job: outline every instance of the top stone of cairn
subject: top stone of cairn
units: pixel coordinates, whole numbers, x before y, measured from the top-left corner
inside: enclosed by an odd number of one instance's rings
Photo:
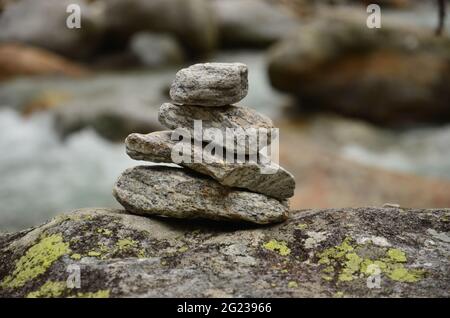
[[[241,63],[207,63],[203,64],[196,64],[178,71],[170,90],[170,96],[173,101],[178,104],[202,106],[223,106],[232,104],[240,101],[247,95],[248,89],[248,69],[246,65]]]

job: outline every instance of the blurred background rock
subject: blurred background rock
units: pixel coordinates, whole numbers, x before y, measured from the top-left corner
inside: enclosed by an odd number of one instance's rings
[[[399,0],[376,1],[382,6],[382,29],[372,30],[366,27],[366,5],[371,1],[278,0],[0,0],[0,231],[14,230],[41,223],[53,215],[76,208],[90,206],[117,206],[109,190],[121,171],[133,165],[123,152],[123,139],[131,132],[145,133],[161,129],[156,114],[161,103],[168,100],[168,88],[177,70],[183,66],[206,61],[242,62],[249,66],[250,94],[240,103],[271,116],[281,130],[280,161],[289,170],[294,172],[297,183],[296,196],[290,201],[293,208],[381,205],[388,202],[410,207],[450,207],[450,44],[448,23],[440,37],[435,35],[438,19],[437,1]],[[66,28],[67,4],[78,3],[82,9],[81,29]]]

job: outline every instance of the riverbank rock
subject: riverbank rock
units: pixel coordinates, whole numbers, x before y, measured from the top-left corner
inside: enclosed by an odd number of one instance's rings
[[[96,74],[80,79],[53,77],[40,77],[38,82],[32,78],[17,79],[6,82],[0,86],[0,108],[5,107],[13,108],[19,112],[29,115],[36,111],[49,110],[52,114],[57,132],[64,137],[85,128],[92,128],[105,138],[115,141],[123,141],[129,134],[135,132],[146,133],[163,129],[158,120],[158,112],[159,106],[166,98],[165,90],[174,73],[158,70],[153,72],[139,73],[112,73]]]
[[[137,166],[122,173],[113,190],[114,197],[130,212],[143,215],[159,215],[177,218],[204,218],[216,220],[245,221],[262,224],[284,221],[287,217],[287,204],[260,194],[229,188],[221,185],[217,182],[200,174],[191,172],[187,169],[159,166]]]
[[[0,17],[0,42],[15,42],[22,43],[47,49],[69,57],[78,58],[85,58],[90,56],[97,48],[102,32],[102,21],[101,14],[95,10],[85,0],[23,0],[14,2],[6,6]],[[66,21],[69,15],[66,8],[71,4],[75,4],[80,6],[82,17],[82,27],[78,29],[69,29],[66,25]]]
[[[280,90],[291,93],[297,97],[303,110],[312,111],[330,111],[349,116],[362,118],[379,124],[396,126],[427,122],[446,122],[450,121],[449,92],[450,56],[449,52],[450,40],[448,36],[436,37],[433,30],[398,19],[392,14],[383,19],[383,28],[375,30],[366,28],[365,17],[357,10],[348,10],[318,17],[316,22],[303,27],[292,37],[276,45],[270,53],[269,73],[272,84]]]
[[[248,70],[246,65],[241,63],[204,63],[202,64],[196,64],[180,70],[176,74],[170,90],[170,97],[176,103],[187,105],[205,106],[208,107],[229,105],[240,101],[247,95],[248,89]]]
[[[0,235],[0,296],[5,297],[449,297],[449,223],[450,211],[446,209],[372,208],[320,209],[295,211],[287,222],[273,226],[257,227],[245,224],[206,222],[185,222],[181,220],[144,217],[126,214],[123,210],[101,209],[83,209],[59,216],[40,226],[15,233]],[[70,274],[67,269],[80,268],[81,278],[80,288],[69,288],[66,282]],[[376,268],[380,268],[379,287],[369,288],[368,284]]]
[[[66,137],[76,132],[86,128],[94,129],[98,134],[107,139],[113,141],[121,141],[129,134],[135,132],[149,132],[157,130],[161,128],[156,115],[146,115],[150,113],[156,114],[157,109],[138,101],[133,102],[129,101],[126,107],[115,99],[106,97],[101,99],[84,102],[80,100],[70,100],[62,103],[51,110],[54,116],[54,126],[59,135]]]
[[[170,34],[174,36],[192,56],[196,56],[208,53],[216,47],[217,37],[217,27],[215,18],[208,0],[155,0],[151,1],[143,0],[130,0],[126,1],[118,0],[96,0],[104,6],[105,28],[117,41],[127,41],[134,33],[142,31],[147,31]]]
[[[7,43],[0,45],[0,81],[7,80],[18,76],[53,75],[59,75],[73,77],[80,77],[88,74],[88,70],[76,63],[70,61],[58,55],[45,50],[19,44]]]
[[[172,131],[164,131],[162,132],[156,132],[145,135],[139,134],[132,134],[128,136],[126,140],[127,154],[133,159],[154,162],[173,163],[172,153],[175,147],[182,145],[188,149],[193,149],[189,152],[190,162],[181,162],[180,165],[208,176],[212,177],[222,185],[232,187],[245,188],[251,191],[264,194],[279,199],[285,199],[294,196],[295,182],[293,176],[283,168],[268,160],[262,163],[260,159],[251,161],[244,158],[244,162],[227,162],[225,156],[221,156],[217,153],[213,154],[200,145],[186,141],[174,141],[171,139]],[[202,154],[202,160],[195,161],[195,154]]]
[[[298,27],[299,23],[297,18],[288,7],[270,1],[260,0],[213,0],[212,5],[217,18],[219,31],[220,46],[229,47],[264,48],[283,38]]]
[[[157,68],[172,65],[180,65],[185,59],[183,50],[177,41],[173,37],[166,34],[161,34],[149,32],[141,32],[134,35],[133,36],[130,41],[130,49],[133,55],[138,61],[142,65],[149,68]]]

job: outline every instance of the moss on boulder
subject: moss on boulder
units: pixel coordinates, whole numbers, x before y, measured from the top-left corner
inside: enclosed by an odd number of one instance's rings
[[[43,225],[16,233],[0,235],[0,296],[19,297],[126,297],[135,296],[212,297],[216,296],[284,297],[449,297],[449,252],[450,210],[444,209],[415,210],[410,208],[367,208],[294,211],[286,222],[272,226],[257,226],[248,224],[177,220],[162,218],[151,218],[127,214],[123,210],[103,209],[83,209],[59,216]],[[79,287],[68,284],[74,266],[79,269]]]

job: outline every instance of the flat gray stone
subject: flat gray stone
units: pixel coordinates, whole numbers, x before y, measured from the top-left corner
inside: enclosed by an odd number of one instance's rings
[[[276,132],[271,130],[274,126],[272,120],[268,117],[250,108],[246,107],[227,105],[229,106],[215,107],[189,106],[186,105],[180,106],[169,103],[164,103],[160,108],[158,116],[159,122],[168,129],[186,128],[190,130],[193,137],[194,120],[201,120],[203,130],[203,140],[208,142],[212,141],[221,146],[232,145],[237,153],[238,147],[243,147],[246,154],[256,152],[260,150],[258,144],[259,138],[253,139],[245,136],[247,130],[253,128],[264,134],[267,141],[267,145],[270,145],[272,134]],[[224,138],[218,142],[214,137],[214,132],[210,128],[219,129],[222,133]],[[233,134],[227,137],[225,133],[227,128],[233,129]],[[265,132],[258,129],[267,129]],[[242,131],[237,129],[242,127]],[[278,138],[278,136],[273,137]]]
[[[142,215],[158,215],[177,218],[203,218],[216,220],[245,221],[261,224],[265,224],[284,221],[288,215],[288,206],[279,201],[260,194],[229,188],[221,185],[212,179],[181,168],[158,166],[138,166],[126,170],[119,178],[113,190],[113,195],[128,211]]]
[[[196,64],[178,71],[170,89],[170,96],[173,101],[180,104],[203,106],[224,106],[239,102],[247,95],[248,89],[248,69],[246,65],[241,63],[205,63],[203,64]]]
[[[128,155],[134,159],[162,163],[172,163],[172,151],[177,144],[188,143],[187,146],[192,146],[193,152],[190,158],[191,162],[175,162],[178,164],[202,174],[210,176],[224,186],[242,188],[246,189],[279,199],[285,199],[293,196],[295,188],[295,181],[293,176],[283,168],[268,160],[260,160],[259,162],[247,160],[243,163],[235,162],[227,162],[226,158],[217,154],[213,154],[200,145],[186,141],[171,140],[172,131],[165,131],[146,134],[130,134],[125,141]],[[202,160],[198,162],[194,161],[194,153],[202,154]]]

